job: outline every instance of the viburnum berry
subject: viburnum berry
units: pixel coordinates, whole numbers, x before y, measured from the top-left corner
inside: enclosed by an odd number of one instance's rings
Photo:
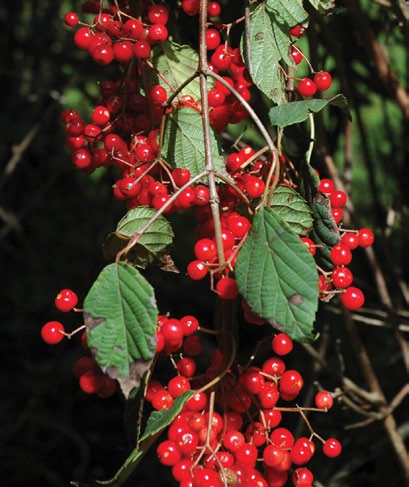
[[[313,240],[307,237],[302,237],[301,240],[308,249],[313,257],[316,253],[316,249],[317,249],[316,245],[313,241]]]
[[[365,299],[364,294],[359,288],[352,286],[347,287],[341,295],[341,301],[343,305],[346,309],[352,310],[356,310],[362,307],[364,303]]]
[[[214,50],[219,46],[221,42],[221,38],[220,33],[217,29],[213,28],[208,28],[206,31],[206,46],[209,51]]]
[[[159,389],[161,390],[156,391],[153,395],[151,403],[153,408],[157,410],[169,409],[172,405],[174,401],[173,397],[172,396],[168,391],[164,389]]]
[[[299,437],[295,442],[291,450],[290,454],[292,462],[296,465],[304,465],[310,461],[315,452],[315,445],[312,441],[305,437]]]
[[[148,16],[149,22],[153,24],[157,23],[164,24],[164,25],[168,22],[169,16],[169,11],[166,6],[162,5],[153,5],[149,7],[148,12]]]
[[[361,228],[358,232],[358,238],[359,246],[364,248],[372,246],[375,238],[373,232],[368,228]]]
[[[194,247],[194,253],[197,259],[204,261],[210,261],[214,259],[217,255],[217,251],[215,242],[211,239],[207,238],[204,238],[197,241]]]
[[[341,244],[345,245],[351,249],[352,250],[356,249],[359,245],[359,241],[357,233],[353,232],[346,232],[346,233],[342,235],[340,242]]]
[[[196,15],[199,13],[200,5],[200,0],[182,0],[182,9],[187,15],[192,16]]]
[[[311,79],[307,77],[300,80],[297,87],[297,90],[300,95],[304,97],[310,97],[314,95],[317,91],[317,87],[313,80],[311,80]]]
[[[149,42],[153,44],[157,42],[164,42],[168,37],[168,31],[165,25],[164,24],[156,23],[149,27],[148,34],[148,38]]]
[[[75,292],[70,289],[62,289],[57,295],[54,301],[56,308],[60,311],[64,312],[68,312],[72,310],[76,306],[78,302],[78,297]]]
[[[314,477],[312,473],[308,468],[304,467],[300,467],[295,469],[292,475],[291,480],[293,484],[294,487],[304,487],[311,486],[314,480]]]
[[[333,269],[331,276],[332,282],[334,286],[341,289],[349,287],[352,283],[353,281],[353,275],[351,271],[346,267],[345,268],[344,266]]]
[[[342,244],[338,244],[334,246],[333,246],[330,252],[330,259],[333,264],[337,266],[347,265],[351,263],[352,258],[352,254],[350,248]]]
[[[155,105],[162,105],[167,99],[167,92],[165,88],[163,86],[159,85],[154,85],[150,90],[148,94],[148,97],[151,102]]]
[[[301,51],[298,47],[292,46],[291,45],[290,51],[290,55],[294,62],[294,64],[298,65],[303,59],[303,56]]]
[[[291,36],[298,38],[302,36],[305,32],[306,30],[304,26],[300,24],[289,29],[288,32]]]
[[[220,15],[221,11],[221,7],[219,3],[220,2],[212,1],[208,3],[207,8],[207,12],[210,17],[217,17]]]
[[[187,267],[187,273],[189,277],[193,280],[200,280],[204,278],[208,273],[208,269],[204,262],[196,259],[190,262]]]
[[[63,19],[65,24],[70,27],[75,27],[77,24],[78,26],[79,20],[78,15],[74,12],[67,12],[64,16],[64,18]]]
[[[99,370],[96,371],[94,370],[87,371],[79,377],[79,385],[81,390],[87,394],[92,394],[96,393],[101,388],[103,376],[102,372]]]
[[[343,208],[346,204],[347,200],[347,196],[344,191],[340,190],[334,190],[330,195],[330,199],[331,207],[334,208]]]
[[[147,41],[143,40],[137,40],[134,45],[133,51],[135,57],[141,59],[148,59],[151,53],[151,47],[149,43]]]
[[[277,467],[284,459],[284,450],[279,446],[273,443],[265,447],[263,451],[263,461],[267,467]]]
[[[333,405],[333,398],[332,394],[326,391],[318,391],[315,396],[315,404],[317,408],[329,410]]]
[[[330,179],[326,178],[322,178],[324,179],[321,179],[319,184],[318,186],[318,190],[323,193],[328,195],[332,193],[335,189],[335,187],[334,182]]]
[[[333,438],[328,438],[323,445],[323,449],[322,450],[325,456],[329,457],[330,458],[334,458],[340,455],[342,451],[342,446],[340,442],[337,439]]]
[[[303,379],[301,375],[298,371],[294,370],[286,370],[283,374],[280,380],[279,384],[279,388],[282,398],[285,399],[284,395],[289,397],[294,396],[298,394],[302,388],[304,383]]]
[[[156,452],[160,462],[163,465],[169,466],[173,466],[177,464],[181,459],[181,454],[175,442],[171,440],[165,440],[158,445]]]
[[[313,79],[315,84],[316,84],[318,91],[324,91],[330,88],[330,87],[332,83],[332,78],[330,74],[325,71],[321,71],[315,74]]]
[[[230,300],[235,299],[238,295],[238,289],[237,284],[234,278],[227,277],[219,280],[216,284],[215,290],[221,299],[226,300]]]
[[[189,380],[185,377],[181,376],[174,376],[168,383],[168,391],[174,399],[180,395],[188,390],[190,390],[190,384]]]
[[[194,359],[190,357],[184,357],[178,361],[176,366],[179,373],[181,375],[185,377],[189,378],[193,377],[196,371],[196,367],[197,367],[196,363]]]
[[[292,351],[293,347],[293,343],[292,339],[286,334],[284,333],[280,333],[276,335],[275,335],[272,340],[272,349],[276,355],[282,356],[286,355]]]
[[[41,337],[44,342],[50,345],[54,345],[59,343],[63,340],[65,331],[63,324],[58,321],[49,321],[42,326],[41,333]]]

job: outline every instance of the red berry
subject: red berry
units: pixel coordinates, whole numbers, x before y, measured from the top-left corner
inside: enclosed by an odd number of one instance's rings
[[[221,42],[221,38],[220,34],[218,30],[214,28],[208,28],[206,32],[206,46],[208,50],[214,50],[219,46]]]
[[[78,298],[75,292],[69,289],[62,289],[58,294],[55,299],[55,305],[58,310],[64,312],[68,312],[72,310],[76,306],[78,302]]]
[[[189,380],[185,377],[181,376],[176,376],[171,379],[168,383],[168,391],[174,399],[180,395],[190,389],[190,384]]]
[[[150,90],[148,94],[148,97],[151,102],[155,105],[161,106],[167,99],[167,92],[165,88],[163,86],[159,85],[154,85]]]
[[[292,339],[286,334],[284,333],[280,333],[276,335],[275,335],[273,339],[272,340],[272,349],[277,355],[282,356],[286,355],[292,351],[293,347],[293,343]]]
[[[104,106],[103,105],[99,105],[94,108],[94,109],[91,115],[92,120],[94,124],[101,125],[105,125],[110,119],[110,113],[108,109]]]
[[[149,42],[153,44],[156,42],[164,42],[168,37],[168,31],[165,25],[158,23],[156,23],[151,26],[148,31],[148,38]]]
[[[134,45],[134,55],[136,58],[145,59],[149,58],[149,57],[151,53],[151,47],[147,41],[143,40],[137,40]]]
[[[330,259],[333,264],[337,266],[347,265],[351,263],[352,258],[352,254],[350,248],[342,244],[338,244],[333,247],[332,248],[330,252]]]
[[[335,187],[335,186],[332,180],[327,178],[323,178],[322,180],[321,178],[319,185],[317,189],[321,192],[328,195],[332,193],[334,191]]]
[[[306,237],[302,237],[301,239],[302,241],[308,249],[313,256],[316,254],[316,244],[311,239]]]
[[[346,204],[347,200],[347,196],[344,191],[338,190],[334,190],[330,195],[330,199],[331,207],[334,208],[343,208]]]
[[[303,379],[301,375],[298,371],[294,370],[286,370],[283,374],[280,380],[279,387],[280,393],[290,395],[298,394],[303,386]]]
[[[175,442],[169,440],[165,440],[158,445],[156,452],[160,462],[163,465],[169,466],[173,466],[177,464],[181,459],[181,454]]]
[[[301,50],[298,48],[294,46],[291,46],[290,51],[290,55],[296,65],[297,65],[303,60],[303,56]]]
[[[220,15],[221,11],[221,7],[219,3],[215,1],[212,1],[208,3],[207,8],[207,12],[210,17],[216,17]]]
[[[200,0],[182,0],[182,8],[185,13],[190,16],[198,15],[199,11],[200,5]]]
[[[330,88],[330,87],[332,83],[332,78],[330,74],[328,72],[324,71],[320,71],[314,75],[314,82],[316,85],[318,90],[320,91],[324,91]]]
[[[67,26],[72,27],[78,25],[79,21],[78,15],[74,12],[67,12],[64,16],[64,22]]]
[[[153,5],[149,7],[148,14],[148,18],[150,23],[154,24],[156,23],[165,24],[168,22],[169,16],[169,12],[166,6],[162,5]]]
[[[343,235],[342,235],[340,243],[347,246],[348,247],[352,250],[356,249],[359,245],[359,241],[358,236],[356,233],[352,232],[348,232]]]
[[[341,295],[341,301],[343,305],[346,309],[352,310],[356,310],[362,307],[364,303],[365,299],[364,294],[360,289],[352,286],[346,288],[344,292]]]
[[[194,253],[196,258],[202,261],[211,261],[216,257],[217,253],[216,245],[214,241],[208,238],[204,238],[197,241],[194,247]]]
[[[305,32],[306,30],[304,26],[300,24],[298,25],[297,25],[288,30],[288,33],[292,36],[298,38],[302,36]]]
[[[330,410],[333,405],[333,397],[330,392],[324,391],[318,391],[315,396],[315,404],[317,408],[321,409],[325,409]]]
[[[44,342],[50,345],[54,345],[59,343],[63,340],[65,331],[64,327],[61,322],[55,321],[50,321],[43,325],[41,332],[41,337]]]
[[[337,439],[333,438],[328,438],[323,445],[323,454],[330,458],[334,458],[340,455],[342,450],[342,446],[340,442]]]
[[[317,91],[317,87],[313,80],[307,77],[299,81],[297,88],[298,93],[302,96],[305,97],[309,97],[313,96],[316,92]]]
[[[156,392],[153,395],[151,404],[154,409],[160,411],[158,410],[168,409],[171,407],[174,401],[173,397],[171,395],[168,391],[164,389],[161,389]]]
[[[88,394],[92,394],[96,393],[101,388],[103,375],[100,370],[94,371],[96,370],[89,370],[80,376],[79,381],[79,385],[82,391]]]
[[[199,327],[199,322],[197,318],[193,316],[189,315],[187,315],[182,317],[179,321],[181,326],[182,327],[184,336],[189,336],[194,334]]]
[[[266,466],[269,467],[277,467],[283,461],[284,457],[284,453],[283,449],[279,446],[275,444],[271,444],[267,446],[266,447],[263,452],[263,460]]]
[[[187,269],[187,273],[190,278],[194,280],[200,280],[204,278],[208,273],[208,269],[202,260],[194,260],[188,264]]]
[[[343,289],[348,287],[352,284],[353,280],[353,275],[351,271],[346,267],[338,267],[333,270],[331,275],[332,281],[334,286],[340,289]]]
[[[374,235],[372,231],[368,228],[361,228],[358,232],[358,236],[359,246],[363,247],[363,248],[372,246],[374,242]]]
[[[215,290],[221,299],[226,300],[231,300],[235,299],[238,295],[238,291],[237,284],[234,278],[225,277],[221,279],[217,282]]]

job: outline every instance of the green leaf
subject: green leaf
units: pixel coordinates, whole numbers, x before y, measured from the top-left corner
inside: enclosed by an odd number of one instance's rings
[[[168,250],[173,241],[174,234],[171,226],[166,218],[160,215],[139,237],[136,243],[127,254],[127,260],[138,266],[143,267],[162,261],[164,253]],[[114,259],[117,253],[126,246],[130,242],[131,238],[139,234],[144,228],[156,215],[156,210],[149,207],[141,206],[131,209],[119,222],[117,226],[116,232],[109,234],[104,243],[104,256],[108,259]]]
[[[308,0],[309,2],[316,10],[323,11],[330,9],[335,7],[335,0]]]
[[[303,122],[308,118],[310,113],[316,113],[322,110],[327,104],[336,106],[342,109],[347,115],[349,119],[351,119],[349,111],[347,107],[348,105],[347,100],[343,95],[339,94],[329,100],[318,99],[314,99],[292,102],[274,107],[270,109],[269,114],[270,121],[273,126],[277,126],[281,128],[294,124]]]
[[[274,102],[278,104],[285,103],[284,77],[281,70],[280,64],[280,60],[284,59],[288,64],[292,65],[293,63],[288,54],[291,41],[284,25],[278,24],[272,12],[265,7],[267,6],[263,3],[254,10],[250,18],[249,51],[245,56],[246,63],[254,83],[264,94]],[[244,32],[241,41],[243,51],[245,51],[247,45],[244,38]]]
[[[287,29],[295,26],[299,24],[305,24],[308,19],[308,14],[302,5],[302,0],[291,0],[290,2],[287,0],[267,0],[266,6],[273,14],[277,22],[286,25]]]
[[[199,59],[197,52],[187,45],[180,45],[170,41],[166,41],[155,46],[151,61],[158,71],[153,70],[147,66],[143,69],[146,81],[146,87],[149,88],[155,85],[159,84],[165,88],[169,95],[197,71]],[[185,88],[181,91],[181,95],[192,95],[196,101],[201,100],[199,78],[197,77]],[[159,72],[163,76],[158,76]]]
[[[124,263],[116,263],[105,267],[96,280],[87,295],[84,302],[84,315],[87,337],[87,343],[100,367],[111,377],[118,380],[127,399],[131,390],[140,386],[141,379],[150,367],[156,348],[156,331],[158,310],[156,304],[153,289],[143,276],[133,267]]]
[[[162,150],[162,157],[173,167],[179,167],[189,169],[192,177],[194,177],[201,173],[205,168],[205,149],[203,135],[202,116],[196,110],[186,107],[173,112],[167,117]],[[221,153],[221,149],[214,133],[212,129],[211,134],[211,142],[213,162],[215,169],[228,177],[225,167],[224,160]],[[203,181],[208,181],[204,176]]]
[[[174,402],[170,408],[152,412],[148,419],[145,430],[140,439],[140,443],[155,435],[163,431],[175,418],[181,411],[184,405],[197,391],[192,390],[188,390],[176,398]]]
[[[303,198],[293,189],[288,186],[280,185],[275,189],[271,206],[275,211],[290,227],[296,234],[305,235],[310,231],[313,225],[313,220],[310,208],[304,198]]]
[[[240,293],[255,313],[263,318],[275,328],[285,332],[296,341],[306,341],[313,338],[313,324],[318,304],[318,276],[314,259],[311,254],[298,236],[277,214],[274,210],[261,207],[254,217],[252,228],[249,235],[238,256],[235,271],[235,275]]]

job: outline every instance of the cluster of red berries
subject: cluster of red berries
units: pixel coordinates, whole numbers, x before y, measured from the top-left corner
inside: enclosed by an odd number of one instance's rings
[[[159,42],[164,42],[168,37],[167,23],[169,18],[169,13],[167,7],[163,5],[153,5],[148,8],[146,18],[142,21],[131,17],[130,7],[127,2],[123,2],[122,13],[127,15],[123,21],[115,6],[101,9],[100,2],[86,2],[82,9],[87,13],[96,14],[92,25],[84,25],[75,32],[74,41],[77,47],[82,50],[86,50],[95,61],[102,65],[108,65],[114,60],[121,63],[127,63],[134,58],[141,59],[146,59],[150,57],[152,47]],[[73,27],[79,25],[79,19],[77,13],[69,12],[64,15],[64,21],[68,26]]]
[[[353,281],[353,275],[351,271],[347,266],[351,263],[353,256],[351,252],[359,247],[364,248],[372,246],[374,242],[374,234],[370,229],[365,227],[358,230],[345,230],[340,226],[340,231],[341,235],[340,242],[332,247],[330,251],[330,260],[334,267],[331,271],[327,272],[321,270],[319,277],[319,287],[321,299],[326,300],[339,292],[342,304],[346,309],[353,310],[357,310],[363,306],[365,299],[364,294],[362,290],[352,285]],[[327,178],[322,178],[317,189],[328,197],[330,202],[332,215],[336,224],[341,225],[343,214],[343,210],[347,201],[347,195],[341,190],[336,190],[333,181]],[[316,247],[314,243],[311,239],[303,237],[302,240],[314,256],[316,252]]]
[[[312,486],[313,474],[305,465],[310,461],[316,450],[314,438],[322,442],[322,452],[328,457],[336,457],[342,452],[341,444],[335,438],[323,439],[311,429],[309,436],[295,438],[290,430],[284,426],[285,412],[301,412],[302,408],[288,406],[288,402],[297,398],[303,386],[303,378],[297,370],[287,369],[283,357],[293,350],[293,341],[283,332],[272,337],[272,350],[275,355],[266,359],[260,367],[251,366],[223,372],[224,360],[222,352],[217,348],[211,356],[208,368],[199,372],[196,357],[202,353],[203,347],[195,331],[199,329],[198,320],[191,316],[179,319],[160,317],[159,332],[166,336],[162,353],[169,354],[170,349],[179,352],[172,357],[173,366],[177,374],[164,385],[157,379],[152,379],[147,388],[146,398],[155,410],[169,409],[177,397],[191,389],[196,391],[185,404],[181,412],[172,422],[167,431],[167,438],[158,445],[157,454],[161,463],[172,468],[172,474],[181,487],[220,487],[239,484],[244,487],[283,487],[289,478],[295,487]],[[333,406],[333,397],[328,391],[318,391],[315,397],[316,409],[326,411]],[[224,373],[220,381],[210,388],[205,387],[209,382]]]
[[[331,86],[332,82],[332,78],[329,72],[322,70],[316,73],[310,66],[313,77],[306,77],[298,80],[297,90],[300,95],[304,97],[310,97],[315,95],[318,91],[322,92],[328,90]],[[305,57],[300,48],[293,44],[290,49],[290,55],[295,65],[300,64]],[[305,32],[307,30],[302,25],[298,25],[289,30],[289,34],[294,38],[298,40]]]
[[[89,356],[84,356],[77,360],[73,366],[73,374],[78,378],[80,388],[86,393],[90,394],[94,393],[103,398],[107,398],[114,394],[116,387],[116,381],[112,379],[101,370],[93,357]],[[84,328],[83,326],[79,328],[72,333],[67,333],[63,324],[59,321],[49,321],[43,325],[41,332],[41,337],[44,342],[50,345],[55,345],[61,342],[66,337],[70,337]],[[54,303],[58,311],[66,313],[72,311],[77,311],[78,297],[76,293],[70,289],[64,289],[59,292],[55,298]],[[86,342],[86,334],[82,333],[82,340],[83,347],[88,350]]]

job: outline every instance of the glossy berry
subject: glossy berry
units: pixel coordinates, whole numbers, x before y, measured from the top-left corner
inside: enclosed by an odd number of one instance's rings
[[[230,300],[235,299],[238,295],[238,291],[237,284],[234,278],[225,277],[221,279],[216,283],[216,287],[215,289],[220,298],[224,300]]]
[[[372,231],[368,228],[361,228],[358,232],[358,238],[359,246],[363,247],[363,248],[372,246],[374,242],[374,235]]]
[[[276,335],[275,335],[273,339],[272,340],[272,349],[274,353],[280,356],[282,356],[286,355],[292,351],[293,347],[293,343],[292,339],[286,334],[284,333],[280,333]]]
[[[314,95],[317,91],[317,87],[313,80],[309,78],[305,78],[301,80],[300,80],[297,87],[297,90],[300,95],[304,97],[310,97]]]
[[[330,392],[324,391],[318,391],[315,396],[315,404],[317,408],[327,410],[331,409],[333,405],[333,397]]]
[[[334,208],[343,208],[346,204],[347,200],[347,196],[344,191],[338,190],[334,190],[330,195],[330,199],[331,207]]]
[[[173,466],[177,464],[181,459],[181,454],[175,442],[169,440],[165,440],[158,445],[156,452],[158,457],[161,464],[167,466]]]
[[[323,445],[323,451],[324,455],[330,458],[334,458],[340,455],[342,451],[342,446],[340,442],[336,439],[334,438],[328,438]]]
[[[151,5],[153,6],[149,7],[148,14],[148,18],[150,23],[153,24],[158,23],[162,24],[166,24],[168,22],[169,16],[169,12],[166,6],[162,5]]]
[[[220,15],[221,11],[221,7],[219,3],[220,2],[212,1],[208,3],[207,8],[207,12],[210,17],[216,17]]]
[[[187,267],[187,273],[189,277],[193,280],[200,280],[204,278],[208,273],[208,269],[204,262],[196,259],[190,262]]]
[[[197,259],[204,261],[209,261],[213,260],[216,256],[217,252],[216,245],[214,241],[208,238],[204,238],[197,241],[194,247],[194,253]]]
[[[151,88],[151,89],[148,94],[148,97],[151,102],[155,105],[162,105],[167,99],[167,93],[165,88],[160,85],[156,85]]]
[[[297,25],[288,30],[288,33],[292,36],[298,38],[302,36],[305,32],[305,27],[300,24],[298,25]]]
[[[74,27],[74,26],[78,25],[79,21],[78,15],[74,12],[67,12],[64,16],[64,18],[63,19],[65,24],[70,27]]]
[[[318,190],[323,193],[328,195],[332,193],[335,189],[335,187],[334,182],[330,179],[326,178],[322,178],[324,179],[321,179],[318,187]]]
[[[331,276],[333,285],[339,289],[343,289],[348,287],[352,284],[353,280],[353,275],[351,271],[346,267],[336,267],[332,272]]]
[[[72,310],[76,306],[78,302],[78,298],[75,292],[70,289],[62,289],[57,295],[54,302],[57,309],[63,312],[68,312]]]
[[[333,264],[337,266],[348,265],[352,260],[352,254],[350,248],[342,244],[338,244],[333,247],[332,248],[330,252],[330,259]]]
[[[220,34],[218,30],[214,28],[208,28],[206,32],[206,46],[208,50],[214,50],[219,46],[221,42],[221,38]]]
[[[137,58],[142,59],[148,59],[151,53],[151,48],[148,42],[144,40],[139,40],[135,42],[133,52],[134,50],[134,56]]]
[[[43,325],[41,332],[41,337],[44,342],[50,345],[54,345],[59,343],[63,340],[65,331],[64,327],[61,322],[55,321],[50,321]]]
[[[300,49],[294,46],[291,46],[290,51],[290,55],[294,62],[294,64],[298,65],[303,59],[303,57],[302,53]]]
[[[294,370],[286,370],[283,374],[280,380],[279,386],[280,392],[290,396],[297,395],[303,387],[303,379],[301,375],[298,371]]]
[[[313,79],[315,84],[316,84],[318,91],[324,91],[330,88],[330,87],[332,83],[332,78],[330,74],[325,71],[321,71],[315,74]]]
[[[364,303],[365,299],[364,294],[360,289],[352,286],[346,288],[344,292],[341,295],[341,301],[343,305],[346,309],[352,310],[356,310],[362,307]]]
[[[317,249],[316,245],[313,240],[307,237],[302,237],[301,239],[304,244],[308,249],[313,257],[316,253],[316,249]]]

